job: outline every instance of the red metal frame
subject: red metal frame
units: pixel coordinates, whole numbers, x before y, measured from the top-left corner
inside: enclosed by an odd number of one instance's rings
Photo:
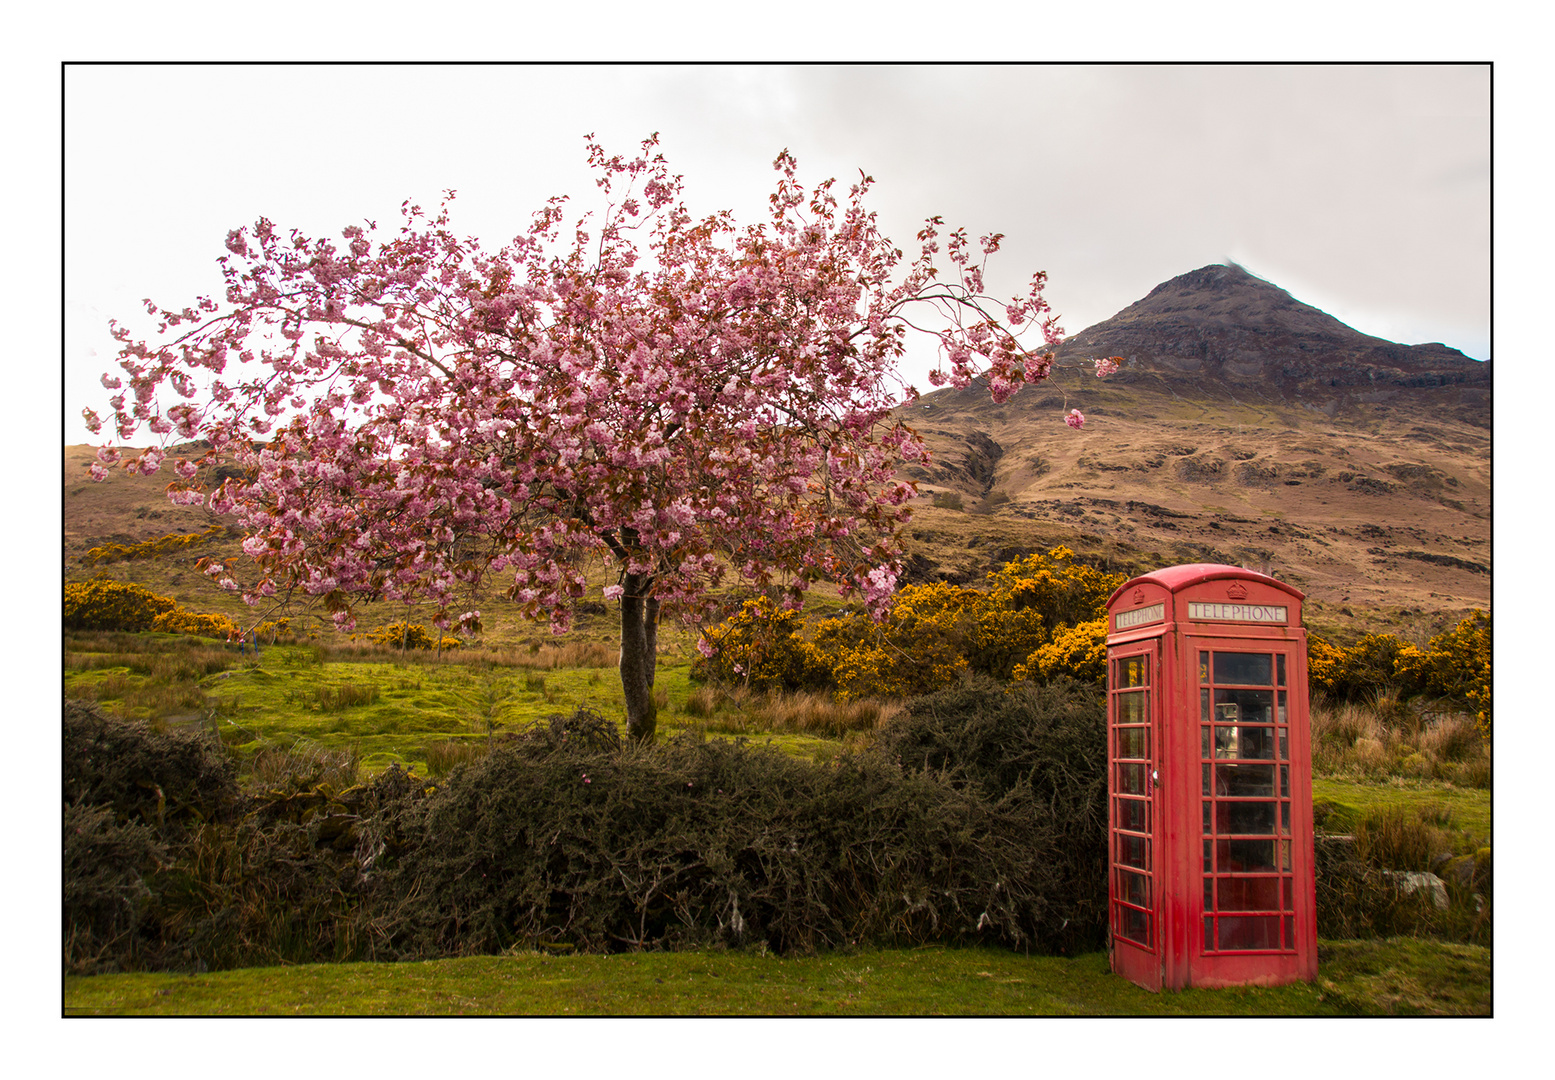
[[[1301,592],[1268,576],[1216,564],[1192,564],[1146,574],[1121,586],[1108,602],[1109,910],[1114,971],[1149,989],[1281,983],[1317,977],[1305,633],[1300,624]],[[1148,665],[1147,688],[1128,685],[1141,662]],[[1142,765],[1151,783],[1143,797],[1138,791]],[[1141,874],[1150,902],[1141,905]]]
[[[1155,854],[1159,850],[1156,753],[1159,742],[1158,708],[1153,682],[1160,665],[1158,643],[1149,641],[1109,656],[1108,744],[1109,748],[1109,915],[1115,955],[1137,981],[1159,976],[1160,924]]]

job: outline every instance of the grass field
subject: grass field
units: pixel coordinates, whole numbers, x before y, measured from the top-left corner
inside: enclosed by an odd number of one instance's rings
[[[434,759],[450,756],[450,744],[467,744],[473,753],[487,737],[586,707],[611,717],[625,715],[614,651],[597,644],[577,651],[590,666],[550,667],[544,650],[451,654],[440,660],[424,653],[405,658],[383,649],[326,649],[308,643],[263,647],[257,660],[220,643],[160,634],[74,634],[66,639],[64,696],[95,700],[112,712],[157,723],[213,726],[228,745],[248,760],[264,749],[320,749],[352,752],[367,775],[397,763],[426,776]],[[662,656],[655,684],[661,738],[687,730],[757,739],[798,756],[824,759],[842,749],[845,738],[795,728],[770,730],[767,701],[732,695],[695,695],[687,658]]]
[[[1317,1016],[1490,1015],[1492,1004],[1489,949],[1396,938],[1385,942],[1322,942],[1317,983],[1152,994],[1110,974],[1105,953],[1069,958],[1031,957],[996,949],[877,950],[787,958],[739,952],[550,956],[534,953],[400,964],[347,964],[248,969],[196,975],[138,973],[65,979],[64,1010],[67,1015],[251,1015],[812,1016]]]
[[[1327,800],[1341,809],[1341,815],[1332,821],[1328,831],[1339,831],[1371,810],[1398,808],[1410,811],[1443,812],[1453,829],[1461,834],[1461,845],[1467,849],[1490,846],[1492,834],[1492,793],[1488,790],[1458,787],[1451,784],[1419,780],[1395,780],[1385,783],[1367,783],[1344,778],[1313,777],[1313,801]]]

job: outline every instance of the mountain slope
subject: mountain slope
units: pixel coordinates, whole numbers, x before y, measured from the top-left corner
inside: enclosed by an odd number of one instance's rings
[[[1131,549],[1146,563],[1221,561],[1268,571],[1306,590],[1319,617],[1410,620],[1436,625],[1453,613],[1490,604],[1491,367],[1441,345],[1401,345],[1360,333],[1236,266],[1210,266],[1173,278],[1118,314],[1069,338],[1057,352],[1054,378],[997,406],[978,385],[927,395],[907,411],[934,453],[930,465],[904,471],[919,484],[921,502],[958,495],[966,508],[992,511],[987,519],[940,509],[920,518],[924,544],[963,577],[981,564],[978,552],[956,552],[955,534],[1025,522],[1042,535],[1064,526],[1093,548]],[[1126,358],[1121,370],[1103,381],[1093,377],[1087,359],[1111,354]],[[1062,425],[1062,414],[1079,407],[1089,420],[1079,433]]]

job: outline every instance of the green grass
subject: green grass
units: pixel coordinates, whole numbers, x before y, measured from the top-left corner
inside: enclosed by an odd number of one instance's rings
[[[1070,958],[1032,957],[994,949],[875,950],[794,958],[736,952],[550,956],[535,953],[398,964],[353,963],[246,969],[197,975],[139,973],[65,978],[65,1015],[417,1015],[668,1016],[1204,1016],[1489,1015],[1492,1002],[1489,949],[1396,938],[1386,942],[1322,942],[1317,983],[1152,994],[1110,974],[1105,953]]]
[[[615,667],[533,669],[485,663],[471,656],[454,656],[437,663],[420,654],[412,662],[377,652],[331,660],[313,644],[264,647],[258,662],[177,636],[145,634],[128,643],[120,636],[80,635],[67,642],[64,696],[97,699],[105,708],[156,722],[214,723],[225,741],[247,759],[264,750],[296,746],[355,751],[368,775],[397,763],[427,776],[429,756],[437,756],[449,741],[478,741],[587,706],[624,724],[624,700]],[[655,688],[660,695],[659,733],[664,739],[685,731],[714,738],[743,737],[797,756],[825,760],[841,752],[843,741],[805,733],[721,730],[725,725],[686,713],[686,702],[693,690],[688,659],[661,657]],[[144,658],[150,653],[207,657],[202,665],[183,664],[167,674]],[[209,655],[228,656],[227,670],[214,670]],[[145,652],[125,652],[134,645]]]
[[[1440,782],[1396,779],[1385,783],[1369,783],[1346,779],[1314,777],[1312,782],[1314,802],[1325,800],[1335,805],[1335,812],[1327,826],[1328,832],[1347,832],[1372,810],[1395,809],[1429,811],[1444,807],[1449,815],[1448,828],[1459,833],[1465,852],[1492,845],[1491,791],[1458,787]]]

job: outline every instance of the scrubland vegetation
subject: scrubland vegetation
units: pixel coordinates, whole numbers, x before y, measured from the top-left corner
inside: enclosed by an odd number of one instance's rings
[[[153,625],[179,607],[142,589],[101,580],[66,588],[65,688],[66,708],[66,973],[250,968],[263,965],[462,956],[728,950],[797,957],[927,945],[1081,957],[1105,945],[1105,781],[1098,607],[1118,582],[1059,549],[1007,564],[980,589],[909,585],[878,632],[857,609],[839,608],[809,622],[758,597],[702,637],[694,663],[666,655],[655,683],[662,735],[654,746],[622,740],[615,651],[598,642],[522,647],[436,637],[403,624],[328,645],[270,624],[257,650]],[[1398,935],[1488,948],[1491,933],[1489,618],[1480,614],[1421,646],[1370,636],[1346,647],[1314,639],[1311,652],[1320,935],[1394,954]],[[1445,1005],[1436,989],[1380,1005],[1365,993],[1337,992],[1292,1009],[1323,1013],[1316,1000],[1349,1002],[1341,1011],[1476,1011],[1489,1003]],[[1405,888],[1408,873],[1439,874],[1448,903]]]

